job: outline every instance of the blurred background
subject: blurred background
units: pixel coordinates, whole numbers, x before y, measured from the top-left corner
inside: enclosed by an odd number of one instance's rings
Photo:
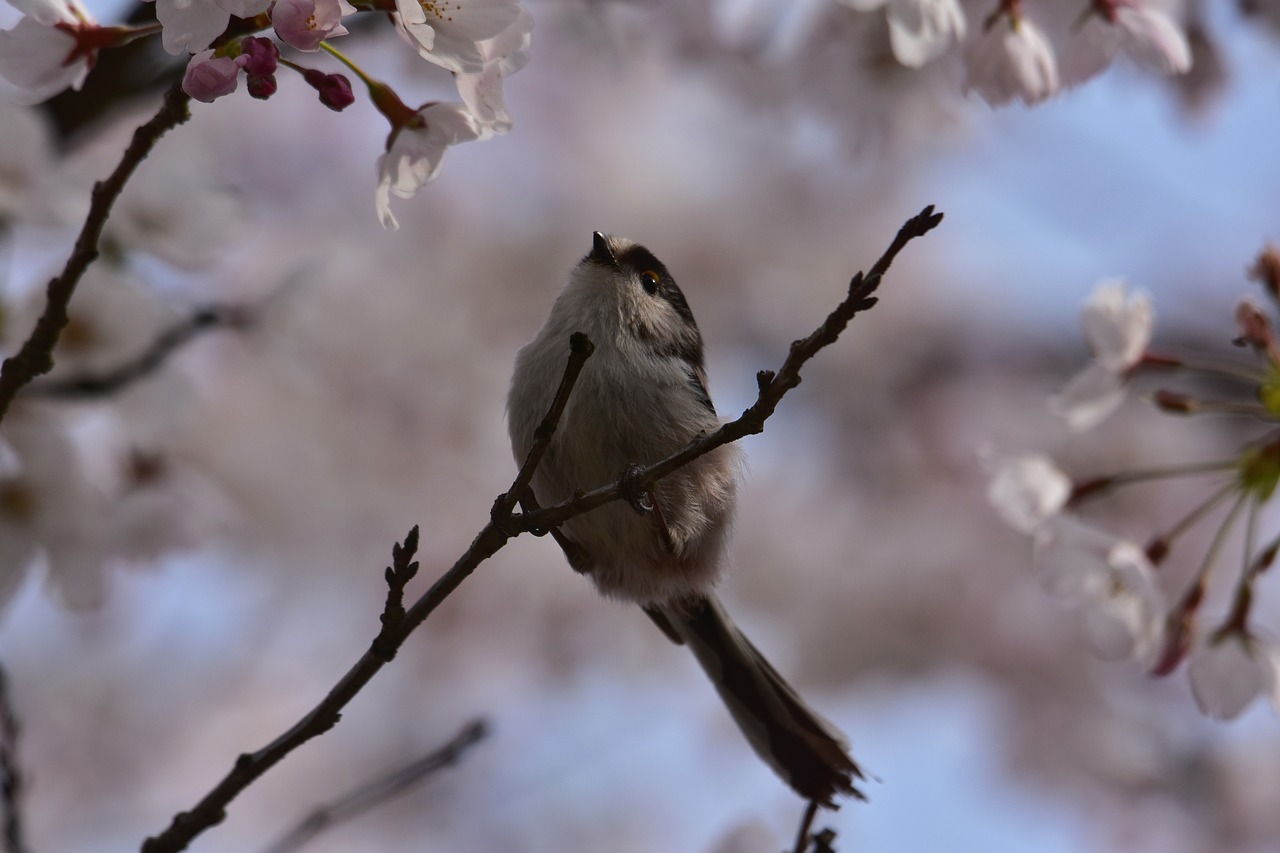
[[[388,129],[363,96],[341,116],[324,109],[295,74],[265,103],[239,94],[203,105],[142,164],[108,229],[108,251],[85,279],[58,365],[64,375],[118,363],[175,320],[210,302],[250,305],[251,324],[198,337],[153,374],[102,400],[23,399],[6,420],[7,439],[47,489],[35,528],[4,522],[0,654],[19,719],[26,823],[33,851],[132,849],[216,784],[238,754],[264,746],[313,706],[376,635],[392,543],[422,526],[420,592],[462,553],[513,476],[503,408],[511,365],[597,229],[645,242],[680,281],[706,339],[712,398],[731,417],[755,399],[755,371],[780,365],[789,342],[814,328],[909,216],[934,203],[947,219],[899,258],[875,307],[811,364],[764,433],[743,443],[750,462],[723,599],[745,630],[815,706],[850,735],[871,799],[819,817],[845,851],[1266,851],[1280,848],[1280,727],[1264,702],[1230,726],[1201,718],[1181,673],[1162,680],[1092,657],[1074,616],[1044,595],[1030,570],[1030,545],[987,506],[982,451],[1049,450],[1073,473],[1224,456],[1238,435],[1221,422],[1167,418],[1134,401],[1096,433],[1072,437],[1045,403],[1087,359],[1077,310],[1100,278],[1120,275],[1155,298],[1159,343],[1227,348],[1247,268],[1267,240],[1280,238],[1279,53],[1264,4],[1192,4],[1200,30],[1195,79],[1159,79],[1125,64],[1036,108],[993,109],[962,90],[958,56],[912,71],[866,58],[884,27],[831,4],[534,1],[533,62],[505,84],[513,132],[449,151],[441,177],[412,200],[394,201],[400,232],[383,231],[373,211],[374,166]],[[479,568],[347,710],[340,725],[265,775],[193,849],[259,851],[315,806],[440,744],[478,715],[493,731],[453,769],[308,845],[307,850],[775,851],[790,847],[803,806],[750,751],[690,654],[665,641],[638,609],[601,600],[547,539],[520,538]],[[37,112],[6,106],[4,162],[6,349],[20,341],[40,288],[65,257],[93,180],[108,171],[156,101],[144,101],[61,147]],[[456,97],[450,76],[419,61],[387,27],[344,39],[343,50],[414,103]],[[1185,513],[1195,488],[1128,492],[1107,507],[1112,528],[1138,536]],[[29,520],[31,506],[4,500],[5,512]],[[972,28],[987,12],[968,3]]]

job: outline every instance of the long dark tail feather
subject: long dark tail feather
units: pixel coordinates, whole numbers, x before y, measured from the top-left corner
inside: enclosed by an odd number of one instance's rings
[[[733,623],[715,598],[710,596],[674,605],[649,606],[644,609],[664,632],[688,645],[718,691],[739,728],[758,755],[799,795],[834,809],[837,795],[866,799],[854,783],[865,776],[849,754],[849,745],[842,733],[808,706]]]

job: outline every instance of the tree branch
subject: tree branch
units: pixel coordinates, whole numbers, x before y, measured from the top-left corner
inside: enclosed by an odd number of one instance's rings
[[[401,768],[364,784],[328,804],[317,807],[301,821],[267,849],[266,853],[292,853],[302,847],[321,832],[356,817],[397,796],[439,771],[455,765],[470,748],[485,738],[489,731],[488,724],[481,718],[469,723],[445,745]]]
[[[190,316],[163,330],[141,354],[115,367],[100,373],[91,373],[34,382],[21,393],[25,395],[64,399],[90,399],[106,397],[116,393],[129,385],[158,371],[174,352],[203,333],[221,328],[241,328],[249,322],[250,315],[246,307],[233,305],[210,305],[198,309]]]
[[[510,489],[496,500],[490,519],[465,552],[395,623],[395,630],[382,630],[372,646],[317,706],[280,737],[257,752],[240,755],[230,772],[191,811],[178,813],[164,832],[143,842],[142,853],[170,853],[182,850],[198,835],[224,818],[226,805],[267,770],[299,746],[335,726],[345,705],[367,684],[412,633],[477,567],[522,532],[539,533],[622,496],[622,481],[582,494],[563,504],[517,515],[513,511],[545,450],[584,362],[591,352],[573,336],[571,353],[559,391],[540,427],[535,444]],[[741,416],[710,435],[701,436],[667,459],[628,474],[626,480],[645,487],[719,446],[760,431],[786,392],[800,383],[799,369],[814,355],[837,338],[852,317],[876,304],[873,294],[892,261],[906,244],[936,227],[943,217],[930,206],[905,224],[889,248],[865,276],[859,272],[850,283],[847,297],[810,336],[795,342],[778,373],[764,371],[759,376],[759,397]],[[397,552],[397,559],[412,559],[408,540]]]
[[[99,255],[98,243],[112,206],[137,167],[163,135],[189,118],[189,97],[178,84],[168,91],[161,107],[154,117],[137,129],[120,162],[108,178],[95,184],[92,194],[90,208],[80,233],[61,273],[48,283],[46,306],[31,335],[15,354],[5,359],[0,369],[0,420],[4,415],[19,390],[38,376],[50,371],[53,364],[52,353],[62,330],[68,322],[68,305],[84,272]]]
[[[22,822],[21,797],[24,785],[18,762],[17,749],[20,732],[20,726],[9,693],[9,682],[4,669],[0,667],[0,809],[3,813],[3,840],[5,853],[25,853],[28,849]]]

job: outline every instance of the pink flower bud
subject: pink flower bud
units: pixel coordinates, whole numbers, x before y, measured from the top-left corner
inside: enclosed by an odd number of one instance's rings
[[[209,104],[217,98],[236,90],[239,62],[228,57],[214,57],[214,50],[206,50],[191,57],[183,81],[183,88],[192,98]]]
[[[248,37],[241,42],[242,57],[244,58],[243,66],[247,74],[265,77],[274,74],[278,67],[279,49],[271,39],[260,37]]]
[[[318,91],[321,103],[335,111],[340,111],[351,105],[355,99],[349,80],[342,74],[326,74],[317,69],[307,69],[304,73],[304,78],[306,82]]]

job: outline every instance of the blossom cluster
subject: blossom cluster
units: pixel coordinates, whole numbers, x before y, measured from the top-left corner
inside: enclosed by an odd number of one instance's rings
[[[1117,409],[1133,385],[1153,377],[1194,380],[1194,393],[1157,384],[1144,395],[1158,410],[1177,417],[1205,413],[1247,418],[1261,427],[1228,458],[1124,470],[1074,479],[1041,452],[1003,458],[994,464],[987,497],[1006,522],[1033,538],[1034,565],[1044,588],[1053,596],[1079,610],[1085,630],[1097,652],[1108,659],[1133,659],[1154,676],[1168,676],[1184,663],[1196,704],[1208,716],[1227,720],[1242,714],[1258,697],[1266,695],[1280,713],[1280,647],[1254,608],[1257,584],[1280,552],[1280,531],[1267,531],[1264,513],[1280,482],[1280,347],[1267,311],[1252,300],[1241,301],[1235,313],[1239,334],[1232,344],[1248,351],[1252,358],[1176,356],[1152,351],[1153,311],[1149,296],[1130,292],[1120,280],[1101,284],[1083,309],[1083,328],[1095,358],[1050,403],[1074,432],[1093,428]],[[1205,482],[1204,495],[1180,518],[1141,543],[1129,540],[1084,517],[1089,504],[1124,487],[1164,483],[1185,477]],[[1189,580],[1172,580],[1164,569],[1177,549],[1189,550],[1188,533],[1216,517],[1219,521],[1203,554],[1197,554]],[[1280,309],[1280,251],[1268,248],[1251,271],[1275,307]],[[1240,561],[1227,560],[1234,538],[1242,541]],[[1204,398],[1205,385],[1223,392]]]
[[[242,75],[251,96],[266,100],[277,92],[276,72],[282,66],[297,71],[327,107],[339,112],[355,101],[349,79],[343,73],[328,73],[282,56],[280,48],[305,54],[327,51],[348,67],[368,87],[372,103],[391,124],[386,151],[379,161],[376,209],[385,227],[398,227],[389,205],[389,196],[410,197],[437,175],[445,150],[452,145],[508,132],[512,124],[502,93],[503,80],[527,64],[533,17],[515,0],[362,0],[357,6],[344,0],[155,0],[157,23],[139,27],[101,26],[77,0],[10,0],[24,16],[12,30],[0,31],[0,75],[16,86],[30,102],[42,101],[68,88],[80,89],[102,51],[144,37],[159,35],[167,52],[188,58],[182,86],[192,98],[208,103],[234,92]],[[388,85],[371,78],[329,43],[350,33],[343,22],[356,13],[388,14],[400,36],[420,57],[454,74],[460,102],[408,108]]]
[[[1035,2],[1031,0],[996,0],[968,5],[981,11],[981,18],[971,23],[960,0],[839,0],[858,13],[882,14],[887,18],[889,46],[896,61],[915,70],[942,58],[952,47],[957,45],[964,61],[966,90],[975,92],[994,106],[1016,101],[1035,105],[1069,86],[1079,85],[1106,69],[1122,54],[1146,69],[1163,75],[1187,73],[1191,66],[1191,49],[1184,29],[1168,4],[1155,0],[1081,0],[1070,2]]]

